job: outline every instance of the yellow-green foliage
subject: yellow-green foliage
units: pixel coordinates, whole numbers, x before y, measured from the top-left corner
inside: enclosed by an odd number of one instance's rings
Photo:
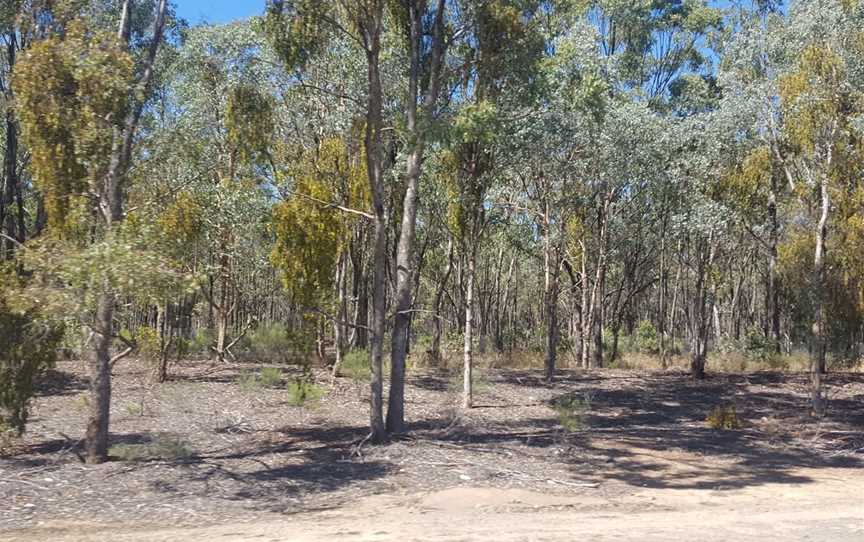
[[[352,155],[343,141],[335,138],[324,139],[317,150],[304,153],[292,171],[294,183],[292,197],[274,207],[272,225],[276,238],[270,260],[281,270],[285,286],[300,302],[309,302],[327,292],[332,285],[336,263],[347,241],[350,226],[358,217],[335,208],[335,204],[365,209],[368,204],[365,164],[358,155]]]
[[[311,403],[316,403],[324,396],[324,389],[316,384],[309,375],[307,375],[296,379],[289,384],[287,389],[288,397],[288,403],[293,406],[303,407]]]
[[[157,219],[157,225],[162,235],[176,241],[177,246],[186,248],[203,233],[204,225],[204,209],[192,193],[185,191],[178,194],[174,201],[165,208]]]
[[[716,406],[706,418],[707,425],[713,429],[733,430],[741,428],[742,424],[737,414],[735,405]]]
[[[342,362],[339,368],[339,376],[343,376],[355,380],[369,380],[371,377],[370,356],[368,350],[352,350],[344,355]]]
[[[741,163],[721,179],[718,187],[722,194],[723,199],[735,205],[741,213],[762,214],[766,200],[765,191],[771,179],[773,164],[770,147],[761,146],[754,149],[747,154]]]
[[[226,125],[229,144],[241,162],[252,162],[265,159],[274,128],[273,107],[272,99],[251,85],[241,84],[231,90],[228,97],[226,109]]]
[[[276,3],[268,3],[268,8],[264,18],[260,22],[262,32],[267,38],[280,59],[285,65],[287,69],[292,70],[302,65],[309,57],[326,39],[326,23],[322,24],[328,14],[327,9],[331,3],[327,0],[296,0],[284,11],[276,10]]]
[[[138,350],[141,356],[148,360],[153,361],[159,359],[162,347],[160,335],[157,329],[147,326],[143,326],[137,330],[135,339],[138,346]]]
[[[56,36],[33,43],[16,66],[14,80],[17,112],[21,123],[23,138],[31,154],[34,181],[44,197],[50,227],[59,235],[69,229],[70,210],[85,205],[84,193],[107,172],[111,151],[113,129],[121,124],[127,111],[129,90],[134,74],[134,62],[113,33],[88,29],[84,21],[76,20],[70,23],[63,37]]]
[[[781,100],[786,116],[785,129],[790,141],[803,152],[811,153],[825,136],[826,126],[839,115],[843,107],[842,98],[837,89],[841,87],[844,76],[844,68],[841,58],[827,47],[817,44],[812,44],[804,49],[799,57],[797,69],[781,79],[779,87]]]

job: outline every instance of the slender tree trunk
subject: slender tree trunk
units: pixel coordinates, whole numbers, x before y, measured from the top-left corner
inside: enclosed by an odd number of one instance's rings
[[[495,332],[496,350],[501,353],[504,349],[503,329],[505,325],[505,321],[508,311],[510,296],[512,279],[516,257],[512,256],[510,261],[504,287],[503,297],[498,308],[495,325]]]
[[[543,225],[544,239],[544,316],[547,327],[546,340],[545,367],[545,377],[548,382],[552,381],[556,370],[558,338],[558,309],[559,271],[560,267],[556,250],[552,243],[551,220],[551,212],[550,205],[547,199],[544,208]]]
[[[441,313],[441,304],[446,287],[453,269],[454,251],[454,246],[452,238],[448,238],[447,257],[447,265],[444,273],[436,291],[433,303],[433,331],[432,342],[430,350],[430,356],[433,367],[439,368],[441,360],[441,340],[443,332],[443,323]]]
[[[781,332],[780,328],[781,318],[781,310],[779,301],[780,281],[777,270],[779,231],[779,225],[777,213],[776,194],[776,181],[772,175],[768,206],[768,210],[770,226],[768,284],[766,296],[770,314],[770,335],[773,340],[776,354],[781,354]]]
[[[693,333],[693,351],[691,357],[690,373],[693,378],[701,380],[705,378],[705,367],[710,329],[710,320],[708,302],[708,282],[714,257],[713,236],[709,235],[707,241],[702,241],[698,256],[694,311],[695,315],[695,323]]]
[[[658,324],[658,332],[660,344],[660,350],[661,366],[664,370],[668,367],[667,330],[667,292],[668,286],[666,246],[666,218],[664,213],[661,232],[660,265],[659,274],[660,278],[659,293]]]
[[[810,369],[811,379],[812,409],[817,416],[824,413],[824,404],[822,376],[825,372],[826,364],[825,317],[825,255],[827,232],[827,224],[830,208],[830,199],[828,187],[828,175],[823,173],[820,184],[820,191],[821,201],[819,222],[817,226],[812,284],[814,299],[814,309],[812,331],[811,365]]]
[[[4,189],[0,194],[0,233],[5,226],[6,235],[23,243],[24,239],[23,218],[23,209],[21,203],[21,190],[18,177],[18,143],[17,130],[18,126],[14,114],[14,110],[11,106],[13,95],[11,89],[11,76],[7,85],[5,98],[7,102],[6,113],[6,135],[3,172],[4,178]],[[14,33],[8,33],[7,38],[7,66],[10,76],[14,67],[16,54],[17,41]],[[11,258],[16,245],[10,239],[0,239],[0,260]],[[11,212],[11,206],[15,201],[19,201],[18,210],[18,228]]]
[[[225,347],[227,334],[228,318],[227,309],[222,305],[216,309],[217,323],[216,321],[217,332],[215,352],[217,355],[217,360],[220,364],[226,362],[225,351]]]
[[[340,256],[337,266],[336,273],[337,303],[338,307],[336,320],[333,324],[334,332],[334,340],[335,360],[332,369],[333,376],[338,376],[342,363],[345,346],[347,313],[347,294],[346,290],[347,274],[347,263],[348,259],[344,253]]]
[[[468,409],[473,406],[473,322],[474,288],[476,265],[476,244],[472,242],[467,260],[465,312],[463,363],[463,408]]]
[[[380,55],[383,18],[383,2],[375,1],[358,22],[362,30],[364,46],[366,51],[368,84],[365,137],[365,146],[367,173],[374,212],[374,232],[372,314],[370,359],[371,367],[370,396],[370,440],[377,444],[388,439],[383,416],[383,369],[382,364],[386,314],[387,232],[387,215],[382,176],[383,161],[382,124],[383,93],[380,72]]]
[[[402,221],[396,257],[396,275],[395,315],[391,341],[391,382],[386,425],[388,432],[401,433],[405,431],[404,412],[404,391],[405,365],[408,349],[408,334],[411,318],[412,295],[418,188],[426,141],[426,136],[438,96],[439,82],[444,46],[444,0],[438,0],[438,10],[434,27],[428,93],[424,96],[422,109],[418,110],[421,80],[424,71],[421,67],[424,35],[423,19],[426,14],[425,2],[407,1],[409,23],[410,65],[408,102],[406,110],[407,126],[413,145],[407,157],[406,190],[403,202]]]
[[[582,285],[581,289],[582,313],[580,334],[581,354],[581,366],[586,369],[590,367],[589,357],[590,351],[590,339],[591,333],[593,308],[589,301],[589,279],[587,265],[587,256],[586,247],[584,241],[580,241],[581,257],[581,277]]]
[[[159,335],[159,357],[155,371],[155,380],[159,383],[164,383],[167,379],[168,346],[170,342],[170,327],[166,321],[168,308],[168,303],[166,302],[157,307],[156,328]]]

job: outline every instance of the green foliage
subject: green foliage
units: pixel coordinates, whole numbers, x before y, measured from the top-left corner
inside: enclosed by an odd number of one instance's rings
[[[290,70],[303,66],[313,53],[321,47],[327,36],[323,16],[328,15],[328,2],[320,0],[290,0],[283,2],[268,2],[268,9],[261,23],[261,30],[267,38],[285,67]]]
[[[69,24],[65,34],[33,42],[15,67],[14,80],[17,113],[22,127],[23,139],[30,150],[34,180],[44,197],[50,227],[59,237],[68,233],[89,215],[79,211],[87,205],[86,193],[107,171],[112,149],[114,130],[124,122],[128,105],[129,91],[134,74],[134,62],[114,33],[91,29],[81,20]]]
[[[259,376],[259,380],[262,386],[267,387],[276,387],[280,385],[282,381],[282,369],[275,367],[263,367],[260,372]]]
[[[311,373],[307,373],[289,383],[287,391],[288,395],[288,403],[293,406],[301,407],[316,403],[324,396],[324,389],[315,383]]]
[[[743,344],[743,349],[746,357],[750,360],[757,362],[766,364],[773,368],[779,369],[783,367],[783,363],[778,352],[778,345],[772,338],[768,337],[758,328],[752,328],[747,331]]]
[[[216,335],[214,330],[207,328],[200,328],[190,340],[188,346],[188,353],[201,355],[210,353],[210,348],[215,342]]]
[[[722,405],[714,408],[706,418],[706,422],[710,428],[718,430],[734,430],[742,428],[742,423],[737,414],[735,405]]]
[[[641,320],[635,332],[635,344],[637,351],[641,353],[656,354],[660,352],[660,344],[658,332],[650,320]]]
[[[344,376],[353,380],[366,381],[371,378],[370,355],[368,350],[352,350],[344,354],[339,370],[340,376]]]
[[[148,326],[143,326],[136,331],[135,340],[137,344],[139,354],[148,361],[155,361],[159,359],[161,355],[162,345],[162,341],[158,330]]]
[[[276,363],[287,363],[295,361],[301,364],[305,362],[305,358],[308,353],[308,345],[311,340],[302,330],[293,330],[284,325],[273,324],[259,326],[248,335],[248,339],[250,351],[255,360]]]
[[[302,304],[310,304],[329,292],[333,282],[336,264],[347,242],[349,229],[356,217],[334,208],[335,205],[366,207],[367,201],[365,165],[359,156],[352,154],[343,140],[329,137],[314,151],[305,151],[293,170],[292,196],[273,208],[272,227],[276,240],[271,255],[271,262],[281,270],[286,289]]]
[[[0,423],[19,433],[24,431],[28,415],[28,403],[35,393],[35,387],[39,378],[55,363],[58,346],[63,336],[63,328],[47,321],[42,320],[33,312],[21,314],[10,312],[0,298]]]
[[[255,86],[244,84],[240,84],[232,88],[228,96],[225,121],[228,141],[237,154],[240,160],[247,163],[266,162],[268,155],[268,148],[274,132],[273,104],[271,98],[265,95]]]
[[[557,398],[551,406],[558,416],[559,422],[565,432],[574,432],[584,428],[586,415],[590,412],[592,398],[588,393],[581,397],[570,395]]]
[[[168,435],[155,435],[149,442],[132,444],[119,444],[109,447],[108,456],[118,461],[137,462],[159,460],[181,460],[188,459],[194,456],[194,452],[188,443],[176,437]]]
[[[47,369],[53,366],[57,356],[57,351],[64,334],[63,326],[50,320],[45,319],[43,314],[35,309],[22,312],[10,310],[5,297],[11,294],[13,289],[20,288],[22,284],[11,274],[0,267],[0,426],[19,434],[24,430],[28,415],[28,405],[35,392],[35,387],[39,379]]]
[[[28,310],[38,307],[43,313],[65,318],[75,315],[86,321],[99,296],[104,293],[128,296],[140,302],[160,302],[168,296],[192,290],[196,284],[196,277],[178,271],[171,260],[159,253],[148,249],[143,240],[128,236],[119,231],[82,248],[70,242],[46,239],[33,241],[21,255],[20,261],[31,277],[26,285],[9,298],[9,303],[17,310]]]

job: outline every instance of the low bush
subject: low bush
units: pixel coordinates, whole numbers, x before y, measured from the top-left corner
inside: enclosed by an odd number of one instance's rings
[[[353,350],[344,354],[338,373],[339,376],[343,376],[354,380],[367,381],[371,379],[370,355],[367,350]]]
[[[311,403],[316,403],[324,396],[324,389],[316,384],[310,374],[306,374],[292,381],[288,386],[288,404],[299,407],[306,406]]]
[[[29,403],[35,392],[35,388],[39,379],[56,361],[58,348],[63,337],[63,327],[44,320],[29,313],[17,314],[8,310],[0,297],[0,426],[18,434],[23,432],[27,420]]]
[[[637,351],[644,354],[658,354],[660,351],[660,342],[658,333],[652,322],[648,320],[643,320],[639,322],[634,334],[634,344]]]
[[[191,355],[209,355],[211,351],[211,347],[215,344],[215,333],[212,329],[202,328],[197,330],[195,334],[188,341],[188,353]]]

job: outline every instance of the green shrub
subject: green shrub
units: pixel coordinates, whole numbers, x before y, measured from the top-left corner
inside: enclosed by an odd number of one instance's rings
[[[162,341],[159,331],[157,329],[147,326],[143,326],[137,329],[135,336],[136,342],[138,347],[138,351],[141,357],[149,361],[158,361],[161,355]]]
[[[766,337],[764,333],[758,328],[750,328],[746,334],[742,345],[745,356],[750,361],[766,364],[773,369],[782,369],[785,365],[784,361],[778,353],[778,345],[772,338]]]
[[[557,398],[553,403],[552,408],[556,412],[560,424],[565,432],[574,432],[584,428],[585,424],[585,418],[591,407],[591,396],[587,394],[581,397],[571,395]]]
[[[178,360],[183,359],[189,356],[192,352],[192,341],[184,337],[178,337],[175,339],[176,343],[176,353]]]
[[[210,355],[211,347],[215,345],[215,334],[214,330],[206,328],[202,328],[197,330],[194,336],[189,341],[189,353],[197,355]]]
[[[276,387],[280,385],[282,381],[282,369],[275,367],[265,367],[260,370],[259,378],[261,385],[265,387]]]
[[[371,378],[370,355],[368,350],[353,350],[344,354],[339,370],[339,375],[355,380],[367,381]]]
[[[288,404],[300,407],[305,406],[309,403],[316,403],[324,396],[324,389],[313,382],[312,374],[306,374],[292,381],[288,386]]]
[[[315,339],[313,334],[303,326],[298,329],[289,329],[285,325],[275,324],[267,324],[260,326],[253,330],[237,344],[236,350],[244,352],[256,361],[275,363],[285,363],[305,365],[314,349]]]
[[[8,311],[2,299],[0,299],[0,425],[19,434],[23,432],[27,420],[29,402],[35,393],[35,387],[39,378],[55,363],[57,351],[63,337],[63,327],[40,319],[29,313],[17,314]]]
[[[150,442],[131,444],[120,444],[109,447],[109,456],[117,460],[135,462],[139,461],[187,459],[195,455],[188,443],[176,437],[157,435]]]
[[[636,349],[641,353],[656,354],[660,353],[660,342],[658,333],[652,322],[648,320],[641,320],[638,325],[634,335]]]

